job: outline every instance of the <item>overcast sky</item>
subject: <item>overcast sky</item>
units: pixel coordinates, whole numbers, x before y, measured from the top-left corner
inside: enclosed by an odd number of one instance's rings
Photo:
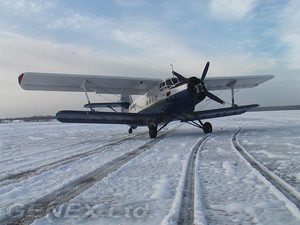
[[[52,114],[63,109],[79,109],[85,102],[84,94],[26,91],[21,89],[16,80],[21,72],[29,71],[138,76],[164,78],[171,76],[169,63],[172,63],[177,71],[187,76],[200,75],[206,62],[210,60],[211,64],[208,76],[267,74],[274,74],[277,78],[255,89],[240,91],[237,97],[240,103],[257,103],[268,105],[300,104],[300,0],[285,1],[277,0],[191,0],[187,1],[161,0],[114,0],[108,1],[48,0],[0,0],[0,118],[8,117]],[[230,101],[224,92],[221,96]]]

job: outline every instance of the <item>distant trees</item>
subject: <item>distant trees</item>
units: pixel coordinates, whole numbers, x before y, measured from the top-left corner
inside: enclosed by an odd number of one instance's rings
[[[21,122],[48,122],[53,120],[56,118],[53,116],[32,116],[30,117],[24,117],[10,118],[0,119],[0,123],[4,123]]]

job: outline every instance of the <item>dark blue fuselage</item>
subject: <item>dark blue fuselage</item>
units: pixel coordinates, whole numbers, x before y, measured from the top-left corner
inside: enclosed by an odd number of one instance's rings
[[[181,91],[162,100],[140,111],[139,113],[148,114],[162,113],[167,114],[175,114],[187,112],[193,112],[196,105],[200,102],[204,100],[205,96],[193,95],[191,95],[187,89]]]

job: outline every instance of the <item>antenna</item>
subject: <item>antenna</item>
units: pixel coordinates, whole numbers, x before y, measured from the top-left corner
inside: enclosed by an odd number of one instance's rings
[[[172,71],[174,71],[173,66],[173,64],[170,64],[170,65],[172,69]]]
[[[172,72],[175,70],[173,68],[173,64],[170,64],[171,68],[172,68]],[[174,76],[173,72],[172,74],[173,74],[173,78]]]

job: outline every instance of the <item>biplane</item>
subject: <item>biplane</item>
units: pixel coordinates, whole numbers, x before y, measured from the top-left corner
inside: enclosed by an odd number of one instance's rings
[[[129,127],[128,133],[132,133],[134,129],[140,126],[148,126],[150,138],[156,138],[158,132],[173,121],[185,122],[202,129],[206,133],[212,133],[212,126],[210,122],[201,122],[208,119],[242,114],[260,105],[256,104],[240,105],[235,104],[235,99],[234,94],[236,89],[253,88],[273,78],[273,75],[263,75],[218,77],[206,78],[210,63],[207,62],[200,78],[194,76],[187,78],[172,69],[173,77],[164,80],[157,78],[127,77],[123,76],[88,75],[70,74],[48,73],[25,72],[18,76],[18,81],[21,87],[26,90],[55,91],[80,92],[86,93],[87,103],[82,111],[68,110],[59,111],[56,115],[57,120],[66,123],[89,123],[112,124],[127,124]],[[211,92],[218,90],[231,90],[231,102],[230,107],[226,107],[208,110],[195,111],[195,106],[207,98],[221,104],[226,104],[223,100]],[[88,93],[93,92],[100,94],[112,94],[120,96],[120,100],[115,102],[105,102],[95,103],[90,101]],[[98,111],[105,106],[113,110],[111,111]],[[120,110],[116,110],[117,106]]]

